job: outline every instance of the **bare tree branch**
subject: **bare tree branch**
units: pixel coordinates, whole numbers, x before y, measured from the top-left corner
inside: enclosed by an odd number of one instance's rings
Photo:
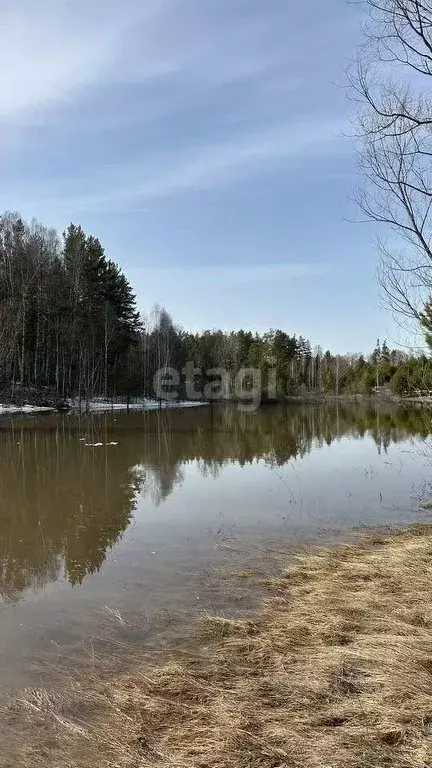
[[[352,97],[358,104],[356,135],[360,142],[360,168],[364,178],[363,188],[357,195],[358,205],[368,220],[386,225],[392,233],[392,240],[386,244],[379,242],[381,257],[379,276],[386,302],[395,312],[417,320],[432,292],[432,138],[432,100],[428,93],[432,82],[427,80],[432,74],[432,0],[361,0],[367,11],[367,20],[363,30],[363,40],[355,64],[348,74]]]

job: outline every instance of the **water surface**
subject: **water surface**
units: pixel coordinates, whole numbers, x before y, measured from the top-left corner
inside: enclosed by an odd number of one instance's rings
[[[416,411],[286,405],[265,407],[253,415],[231,407],[204,408],[128,414],[124,413],[7,418],[0,422],[0,686],[37,685],[36,661],[56,649],[72,647],[101,634],[106,614],[143,615],[149,622],[209,602],[208,582],[228,555],[240,564],[251,547],[342,536],[354,526],[392,525],[419,520],[418,500],[429,477],[430,463],[426,440],[430,431],[428,414]]]

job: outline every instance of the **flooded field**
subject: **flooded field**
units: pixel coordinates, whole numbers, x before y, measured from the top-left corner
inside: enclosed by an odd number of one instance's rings
[[[232,407],[204,408],[142,413],[109,413],[79,417],[75,415],[5,418],[0,424],[0,688],[38,685],[40,661],[103,638],[107,620],[132,616],[148,622],[149,628],[205,606],[220,608],[224,600],[217,590],[217,568],[245,563],[258,548],[340,537],[355,527],[396,525],[426,518],[429,513],[419,508],[419,499],[428,492],[431,456],[427,440],[430,429],[429,413],[403,410],[391,411],[333,406],[286,406],[269,406],[252,415]]]

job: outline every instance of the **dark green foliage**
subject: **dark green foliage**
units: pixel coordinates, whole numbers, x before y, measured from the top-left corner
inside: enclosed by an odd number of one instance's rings
[[[399,366],[396,370],[392,378],[390,385],[393,392],[399,395],[416,395],[419,393],[427,393],[432,392],[432,361],[423,356],[418,358],[414,358]]]
[[[86,402],[94,396],[110,397],[155,396],[155,375],[160,369],[171,368],[178,372],[178,382],[173,387],[180,397],[199,397],[213,391],[224,370],[226,396],[236,397],[235,381],[242,369],[255,369],[244,377],[250,383],[255,375],[265,399],[313,393],[370,395],[387,388],[398,395],[427,392],[432,388],[431,364],[428,358],[411,358],[379,341],[369,359],[356,355],[333,355],[318,348],[312,350],[310,341],[277,328],[260,335],[244,329],[228,333],[216,330],[193,334],[176,327],[168,313],[156,306],[147,322],[140,321],[132,288],[117,264],[107,257],[99,239],[85,233],[81,227],[71,224],[60,241],[56,233],[35,222],[27,224],[16,214],[4,214],[0,220],[0,389],[13,398],[62,399],[75,396]],[[432,302],[427,302],[421,317],[428,344],[432,345]]]
[[[372,394],[373,390],[376,385],[376,381],[375,372],[371,366],[365,366],[362,370],[360,376],[358,380],[358,388],[359,392],[363,394],[368,395]]]
[[[6,214],[0,218],[0,318],[2,322],[1,386],[10,389],[15,397],[20,390],[51,393],[61,398],[74,394],[86,399],[96,394],[113,394],[121,380],[127,389],[125,373],[131,348],[138,343],[140,326],[131,287],[119,268],[106,257],[99,240],[85,234],[81,227],[71,225],[64,234],[62,244],[55,233],[34,222],[26,224],[16,214]]]

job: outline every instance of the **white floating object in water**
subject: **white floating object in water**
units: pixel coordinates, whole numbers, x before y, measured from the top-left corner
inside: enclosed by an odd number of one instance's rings
[[[85,446],[88,447],[103,447],[104,444],[99,442],[100,443],[88,444],[90,443],[85,443]]]
[[[118,444],[118,442],[111,442],[106,444],[108,446],[117,446]]]

